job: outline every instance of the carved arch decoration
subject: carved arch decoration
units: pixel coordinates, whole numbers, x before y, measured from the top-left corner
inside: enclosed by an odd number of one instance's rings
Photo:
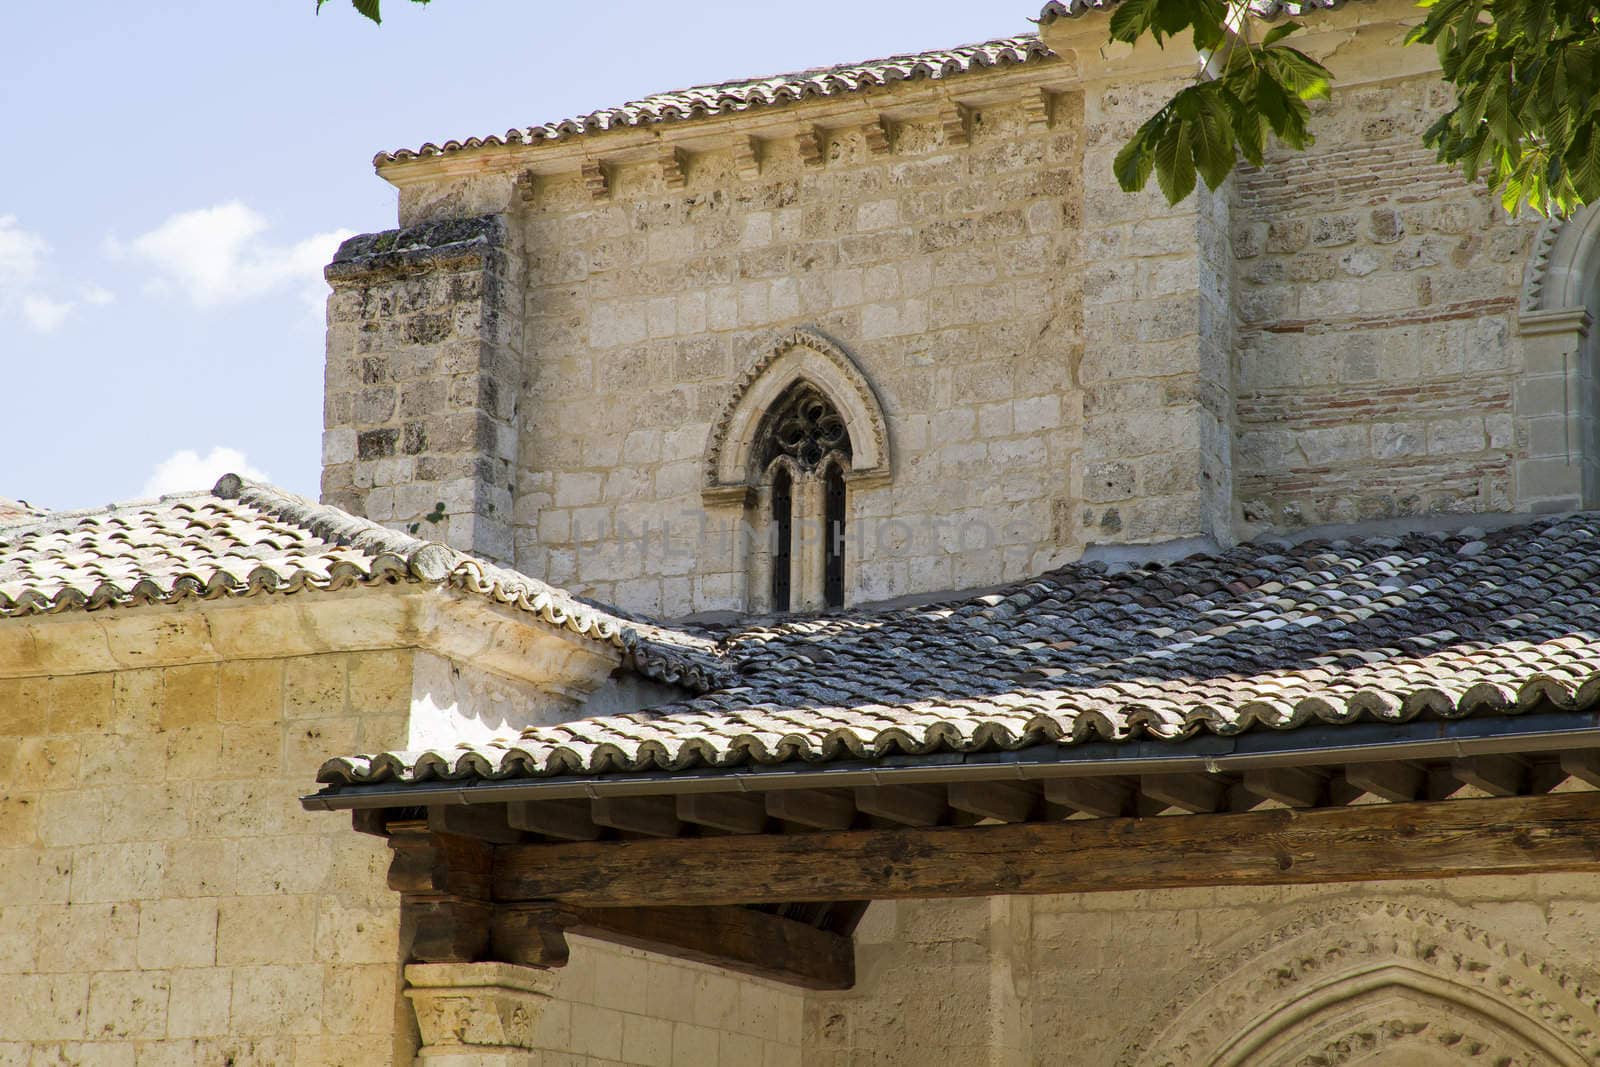
[[[1524,276],[1521,311],[1525,314],[1600,306],[1600,205],[1587,205],[1569,219],[1548,218],[1540,225]]]
[[[1248,1067],[1313,1063],[1326,1067],[1428,1067],[1477,1063],[1507,1067],[1593,1064],[1600,1055],[1600,1012],[1595,995],[1551,966],[1466,923],[1391,903],[1368,903],[1328,909],[1270,934],[1211,970],[1176,999],[1178,1013],[1155,1035],[1128,1047],[1118,1067]]]
[[[767,412],[801,382],[821,393],[844,423],[849,447],[842,452],[848,456],[847,479],[858,486],[889,479],[891,471],[889,434],[881,402],[867,377],[843,347],[817,330],[799,329],[783,335],[746,368],[734,384],[729,401],[713,424],[708,440],[702,493],[708,504],[743,504],[764,473],[760,468],[761,433]]]

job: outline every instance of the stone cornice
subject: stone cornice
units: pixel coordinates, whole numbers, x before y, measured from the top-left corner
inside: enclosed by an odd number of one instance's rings
[[[752,149],[749,140],[770,141],[797,137],[817,129],[829,131],[876,125],[880,131],[906,121],[939,121],[951,107],[975,108],[1034,98],[1041,92],[1068,92],[1074,83],[1074,63],[1053,57],[1049,61],[970,72],[954,83],[938,80],[898,82],[859,93],[799,100],[782,107],[704,117],[663,126],[629,126],[564,140],[478,146],[447,153],[376,163],[377,173],[397,188],[469,176],[548,176],[578,173],[586,164],[605,167],[653,162],[676,150],[689,155],[714,151],[730,151],[748,170]]]
[[[623,662],[623,651],[544,624],[522,612],[451,588],[398,585],[311,593],[288,599],[192,601],[179,605],[150,605],[93,613],[69,613],[10,620],[0,627],[0,678],[107,672],[190,664],[399,649],[421,649],[574,697],[598,685]]]

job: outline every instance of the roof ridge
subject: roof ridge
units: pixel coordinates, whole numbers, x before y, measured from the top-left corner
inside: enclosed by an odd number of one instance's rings
[[[422,581],[442,584],[460,562],[473,557],[438,542],[422,539],[384,526],[336,507],[315,502],[297,494],[229,472],[219,479],[209,494],[224,499],[235,499],[306,529],[320,539],[378,554],[391,554],[403,560],[412,576]]]

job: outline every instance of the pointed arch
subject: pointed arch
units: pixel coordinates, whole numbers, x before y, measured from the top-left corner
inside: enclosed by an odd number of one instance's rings
[[[1600,506],[1600,336],[1593,326],[1600,315],[1600,205],[1588,205],[1567,219],[1549,219],[1540,226],[1525,272],[1518,327],[1522,342],[1525,373],[1531,376],[1560,377],[1561,405],[1530,406],[1518,419],[1557,417],[1566,423],[1559,447],[1548,443],[1518,463],[1516,499],[1519,506],[1548,510]],[[1582,462],[1572,463],[1575,450]]]
[[[1484,932],[1455,920],[1393,904],[1373,902],[1331,909],[1274,932],[1212,970],[1175,1001],[1178,1011],[1151,1042],[1130,1048],[1118,1062],[1146,1067],[1242,1067],[1260,1064],[1425,1064],[1466,1062],[1575,1065],[1593,1061],[1600,1052],[1600,1018],[1592,995],[1573,979]]]
[[[802,329],[786,334],[764,352],[738,377],[728,402],[711,429],[707,447],[703,493],[708,503],[741,503],[760,480],[760,433],[766,413],[798,383],[805,383],[820,392],[843,420],[849,441],[847,479],[858,485],[890,477],[890,446],[886,420],[879,397],[858,365],[839,344],[816,330]]]
[[[1569,219],[1548,219],[1540,226],[1524,276],[1522,310],[1524,314],[1586,308],[1592,315],[1600,310],[1600,205],[1587,205]]]

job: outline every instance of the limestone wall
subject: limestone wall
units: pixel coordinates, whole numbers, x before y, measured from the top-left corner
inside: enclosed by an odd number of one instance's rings
[[[804,1062],[810,1067],[947,1063],[1078,1067],[1196,1063],[1247,1031],[1261,1044],[1251,1062],[1367,1062],[1362,1055],[1387,1054],[1380,1062],[1416,1064],[1581,1062],[1596,1053],[1595,948],[1600,939],[1596,888],[1583,875],[1313,887],[1141,892],[950,902],[874,903],[859,933],[859,987],[845,994],[813,994],[807,1002]],[[1343,990],[1335,1005],[1313,1003],[1317,988]],[[1302,996],[1298,1011],[1278,1012]]]
[[[970,144],[951,143],[952,133],[931,118],[899,124],[891,151],[874,152],[860,128],[831,131],[819,162],[804,163],[792,138],[765,141],[759,177],[741,178],[730,151],[697,154],[684,189],[666,189],[654,164],[618,167],[598,201],[577,174],[542,179],[526,211],[528,376],[517,487],[517,559],[524,569],[627,607],[673,614],[744,606],[744,571],[731,538],[702,538],[700,522],[726,534],[740,514],[703,509],[700,495],[709,433],[742,371],[767,352],[777,334],[800,325],[821,329],[855,357],[885,406],[895,475],[889,485],[852,493],[852,515],[865,537],[853,539],[853,601],[998,581],[1034,572],[1075,536],[1053,525],[1067,499],[1080,436],[1076,365],[1081,353],[1077,223],[1081,215],[1079,106],[1063,98],[1047,124],[1005,100],[970,116]]]
[[[552,1000],[543,1008],[536,1028],[531,1067],[801,1067],[804,992],[799,989],[573,936],[571,962],[548,978]]]
[[[1239,343],[1235,355],[1237,434],[1235,475],[1241,516],[1249,528],[1300,526],[1444,512],[1509,511],[1560,493],[1540,471],[1523,467],[1521,485],[1515,476],[1517,457],[1549,453],[1565,422],[1546,407],[1519,421],[1515,400],[1524,367],[1516,326],[1518,300],[1536,221],[1511,221],[1482,186],[1469,187],[1421,145],[1421,134],[1449,100],[1448,92],[1430,77],[1340,89],[1312,123],[1319,142],[1306,154],[1278,154],[1267,166],[1242,173],[1235,188],[1233,243],[1236,258]]]
[[[385,883],[390,854],[383,840],[354,832],[347,814],[303,811],[297,798],[313,788],[317,768],[330,754],[404,748],[413,718],[437,713],[436,656],[402,650],[353,652],[43,677],[0,678],[0,1063],[0,1067],[232,1064],[236,1067],[410,1067],[418,1038],[411,1007],[402,994],[399,898]],[[801,992],[574,937],[571,964],[548,977],[557,999],[541,1017],[539,1067],[723,1065],[786,1067],[799,1063]],[[468,670],[460,687],[485,685]],[[418,654],[431,666],[412,670]]]
[[[385,1064],[409,1061],[409,1033],[399,996],[398,899],[384,885],[388,851],[381,840],[352,832],[347,818],[303,812],[297,802],[330,752],[364,750],[404,743],[411,673],[404,654],[368,652],[0,681],[0,1050],[0,1064],[186,1065]]]

